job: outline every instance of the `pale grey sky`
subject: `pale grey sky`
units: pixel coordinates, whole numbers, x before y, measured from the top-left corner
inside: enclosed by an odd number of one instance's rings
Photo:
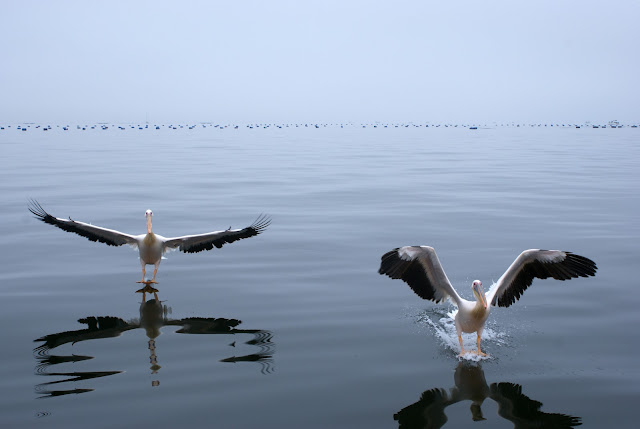
[[[330,1],[24,1],[3,0],[0,17],[0,123],[27,121],[59,123],[144,121],[147,113],[151,122],[207,121],[234,122],[363,121],[600,121],[612,119],[635,122],[640,121],[638,47],[640,40],[640,2],[636,1]]]

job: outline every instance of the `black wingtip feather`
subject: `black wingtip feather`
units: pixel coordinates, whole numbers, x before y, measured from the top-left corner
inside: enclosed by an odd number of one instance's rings
[[[249,228],[253,228],[256,232],[256,234],[260,234],[261,233],[271,224],[272,220],[269,216],[265,214],[261,214],[254,222]]]
[[[393,273],[395,273],[396,269],[396,259],[398,259],[397,252],[400,248],[396,248],[384,254],[381,258],[381,264],[378,273],[382,275],[385,274],[392,278],[401,278],[399,277],[395,277]]]
[[[28,209],[35,217],[35,218],[46,222],[46,218],[49,217],[47,216],[52,217],[49,213],[46,212],[38,202],[34,199],[29,199],[29,204]]]
[[[595,262],[590,259],[580,255],[575,254],[567,251],[567,261],[572,270],[576,275],[580,277],[585,277],[594,276],[597,270],[597,266]]]

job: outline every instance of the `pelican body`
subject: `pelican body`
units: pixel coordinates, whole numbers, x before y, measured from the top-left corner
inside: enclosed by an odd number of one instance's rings
[[[490,313],[491,306],[487,305],[487,298],[485,294],[480,280],[475,280],[472,284],[472,290],[476,301],[469,301],[459,297],[459,301],[457,302],[458,310],[455,317],[455,324],[462,350],[460,354],[464,354],[464,350],[462,343],[461,333],[477,333],[478,349],[478,354],[482,354],[480,350],[480,338],[486,321]]]
[[[193,253],[212,249],[213,247],[220,248],[225,244],[260,234],[271,222],[270,218],[263,215],[259,216],[253,224],[248,227],[241,229],[217,231],[196,235],[191,235],[169,238],[154,233],[152,229],[152,219],[153,213],[150,209],[145,212],[147,228],[147,234],[132,235],[74,220],[57,218],[46,212],[37,201],[32,200],[29,210],[37,219],[69,232],[72,232],[85,237],[92,241],[97,241],[113,246],[120,246],[126,244],[138,249],[142,271],[142,280],[137,283],[157,283],[155,279],[162,257],[167,250],[177,249],[186,253]],[[153,278],[149,281],[145,281],[146,265],[154,265],[154,271]]]
[[[136,236],[137,245],[139,252],[140,261],[142,268],[142,282],[145,282],[145,273],[146,265],[154,265],[154,274],[151,283],[154,283],[156,274],[163,255],[166,250],[163,243],[167,241],[165,237],[154,234],[152,230],[152,220],[153,212],[150,210],[146,210],[145,215],[147,223],[147,234]]]
[[[394,279],[401,279],[407,283],[417,295],[424,299],[439,302],[449,299],[459,308],[455,317],[455,324],[461,349],[460,357],[465,354],[462,339],[462,333],[477,333],[477,355],[486,356],[481,350],[481,335],[486,321],[493,306],[507,307],[514,303],[531,284],[534,278],[544,279],[551,277],[558,280],[567,280],[572,278],[594,276],[597,269],[596,264],[588,258],[565,251],[533,249],[526,250],[519,255],[507,270],[485,295],[481,280],[474,280],[471,287],[476,301],[464,300],[456,291],[447,277],[434,249],[428,246],[407,246],[391,250],[382,256],[379,274],[384,274]]]

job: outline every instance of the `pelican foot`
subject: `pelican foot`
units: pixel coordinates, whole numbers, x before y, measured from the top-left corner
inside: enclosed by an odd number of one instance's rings
[[[149,283],[145,282],[145,286],[142,288],[136,291],[136,293],[155,293],[159,292],[159,290],[151,286]]]
[[[141,280],[143,281],[138,281],[135,283],[140,283],[148,285],[151,284],[157,284],[159,283],[154,280],[147,281],[145,280]]]
[[[490,358],[491,356],[483,352],[465,350],[456,356],[461,359],[467,359],[472,358],[470,357],[474,355],[476,356]]]

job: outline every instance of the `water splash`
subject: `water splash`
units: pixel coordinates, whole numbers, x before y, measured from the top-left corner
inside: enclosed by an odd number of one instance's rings
[[[457,313],[457,308],[433,308],[420,313],[417,318],[417,322],[426,326],[430,329],[441,342],[445,349],[454,352],[457,357],[460,349],[455,323],[455,316]],[[484,352],[488,352],[486,349],[487,343],[491,349],[494,346],[503,346],[507,344],[507,334],[496,330],[492,327],[490,322],[487,323],[481,337]],[[463,333],[462,337],[465,350],[475,351],[477,347],[475,334],[467,334]],[[485,357],[469,352],[458,358],[464,360],[476,362],[484,360],[491,359],[491,355]]]

